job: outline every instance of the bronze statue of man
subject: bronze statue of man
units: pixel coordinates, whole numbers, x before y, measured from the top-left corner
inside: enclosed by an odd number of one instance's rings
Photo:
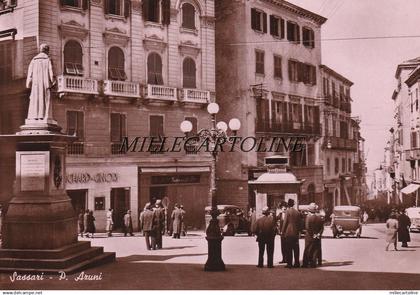
[[[51,61],[48,55],[49,53],[49,46],[43,43],[40,47],[40,53],[34,57],[30,63],[27,76],[26,87],[31,89],[30,100],[27,118],[29,120],[41,120],[45,122],[52,119],[51,89],[54,84],[52,65]]]

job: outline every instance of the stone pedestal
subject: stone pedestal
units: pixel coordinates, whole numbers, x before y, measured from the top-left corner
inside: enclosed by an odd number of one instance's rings
[[[13,197],[9,203],[3,220],[2,235],[2,248],[0,252],[0,271],[43,272],[52,272],[60,270],[74,271],[97,262],[115,260],[115,253],[103,253],[103,248],[92,248],[89,244],[78,242],[77,217],[70,200],[65,191],[66,145],[76,138],[58,133],[61,128],[52,122],[39,122],[39,124],[21,126],[21,131],[14,135],[7,135],[2,137],[16,142],[16,177]]]

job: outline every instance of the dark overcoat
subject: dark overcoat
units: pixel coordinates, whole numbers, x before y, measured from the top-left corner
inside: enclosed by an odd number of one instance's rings
[[[398,222],[399,226],[398,231],[398,241],[401,242],[410,242],[411,240],[410,241],[409,227],[411,226],[411,222],[409,217],[407,215],[403,214],[401,214],[398,218]]]

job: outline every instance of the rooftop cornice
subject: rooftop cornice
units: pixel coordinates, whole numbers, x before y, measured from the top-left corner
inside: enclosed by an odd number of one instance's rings
[[[262,0],[260,1],[265,2],[273,4],[281,7],[289,11],[302,17],[304,17],[310,19],[314,21],[319,25],[320,25],[324,24],[327,20],[327,18],[317,14],[298,6],[283,0]]]
[[[319,67],[320,69],[329,74],[332,75],[343,82],[351,86],[354,84],[353,82],[346,78],[342,75],[338,73],[329,67],[325,65],[321,64]]]
[[[409,76],[407,80],[405,82],[409,88],[410,87],[413,86],[420,78],[420,64]]]

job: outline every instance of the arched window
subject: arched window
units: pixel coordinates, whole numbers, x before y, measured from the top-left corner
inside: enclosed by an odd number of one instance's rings
[[[196,68],[195,61],[191,58],[185,58],[183,64],[183,87],[186,88],[196,88]]]
[[[125,73],[125,62],[124,53],[121,48],[116,47],[112,47],[109,51],[108,56],[108,75],[109,79],[114,80],[125,80],[128,78],[127,77]]]
[[[196,29],[195,24],[195,7],[192,5],[188,3],[184,3],[182,6],[182,26],[183,28],[192,29]]]
[[[82,48],[80,44],[77,41],[71,40],[65,44],[64,49],[64,73],[68,75],[76,75],[83,76],[83,60],[82,62],[83,57]]]
[[[156,53],[151,53],[148,57],[147,63],[148,75],[148,84],[161,85],[163,85],[162,68],[162,61],[160,55]]]

